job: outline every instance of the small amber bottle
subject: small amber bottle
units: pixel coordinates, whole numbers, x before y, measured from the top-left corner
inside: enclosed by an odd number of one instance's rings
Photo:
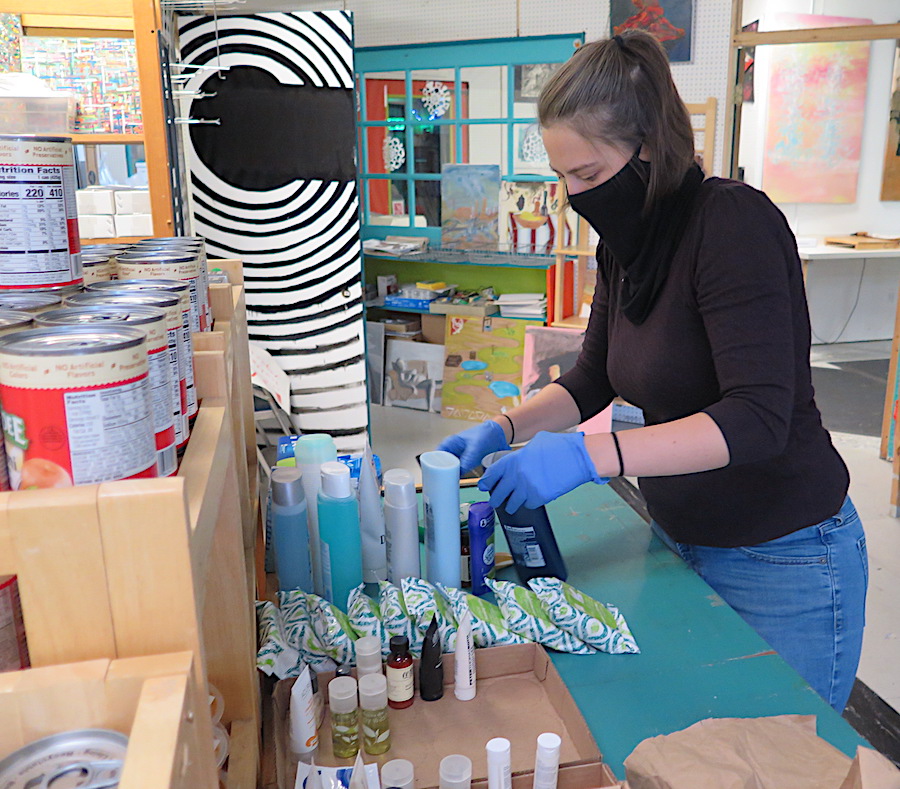
[[[390,640],[390,652],[385,668],[388,696],[388,704],[391,708],[398,709],[406,708],[412,705],[414,694],[413,669],[413,660],[409,652],[409,639],[404,636],[393,636]]]

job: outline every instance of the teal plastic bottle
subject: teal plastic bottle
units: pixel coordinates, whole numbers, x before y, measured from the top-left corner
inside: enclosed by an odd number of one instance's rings
[[[321,487],[318,497],[319,536],[324,597],[346,612],[349,593],[363,582],[362,548],[358,504],[350,483],[350,469],[344,464],[333,460],[321,464]]]

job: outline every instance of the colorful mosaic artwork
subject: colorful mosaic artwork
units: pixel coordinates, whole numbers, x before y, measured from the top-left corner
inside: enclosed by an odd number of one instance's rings
[[[21,71],[21,64],[19,40],[22,34],[22,30],[19,16],[12,14],[0,14],[0,73],[17,71]]]
[[[142,127],[135,46],[132,39],[99,38],[95,39],[24,37],[22,41],[22,70],[46,80],[51,88],[75,93],[81,101],[77,129],[82,133],[141,133]]]

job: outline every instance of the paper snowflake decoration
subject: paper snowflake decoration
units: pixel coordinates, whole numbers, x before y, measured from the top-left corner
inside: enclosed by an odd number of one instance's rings
[[[405,146],[400,138],[390,135],[386,135],[383,145],[383,154],[385,166],[387,172],[393,172],[401,168],[405,164],[406,158]]]
[[[422,90],[422,97],[423,103],[431,119],[442,117],[450,107],[451,99],[451,95],[447,85],[439,81],[427,81]]]
[[[546,164],[550,161],[543,144],[539,128],[537,124],[531,124],[526,129],[520,143],[520,159],[524,162],[532,164]]]

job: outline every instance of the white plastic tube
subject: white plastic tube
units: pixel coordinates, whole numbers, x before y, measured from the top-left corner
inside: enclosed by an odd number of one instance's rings
[[[476,670],[471,618],[469,611],[465,611],[460,619],[457,634],[455,649],[455,672],[454,677],[455,683],[454,694],[458,700],[465,701],[474,699],[476,692]]]
[[[488,774],[488,789],[511,789],[511,749],[510,740],[499,737],[488,741],[485,747],[487,760]]]
[[[290,737],[291,749],[300,761],[307,762],[314,757],[318,747],[318,739],[315,710],[312,690],[309,665],[305,665],[291,689],[290,712]]]
[[[388,574],[385,538],[385,519],[371,448],[367,443],[366,450],[361,462],[358,493],[360,514],[360,524],[362,547],[363,583],[376,583],[387,580]]]
[[[408,470],[400,468],[386,470],[384,477],[384,516],[386,535],[386,551],[388,566],[388,580],[399,587],[402,577],[421,577],[421,566],[418,512],[414,477]]]
[[[534,775],[533,789],[557,789],[558,770],[560,755],[561,739],[556,733],[546,732],[538,735],[537,742]]]

